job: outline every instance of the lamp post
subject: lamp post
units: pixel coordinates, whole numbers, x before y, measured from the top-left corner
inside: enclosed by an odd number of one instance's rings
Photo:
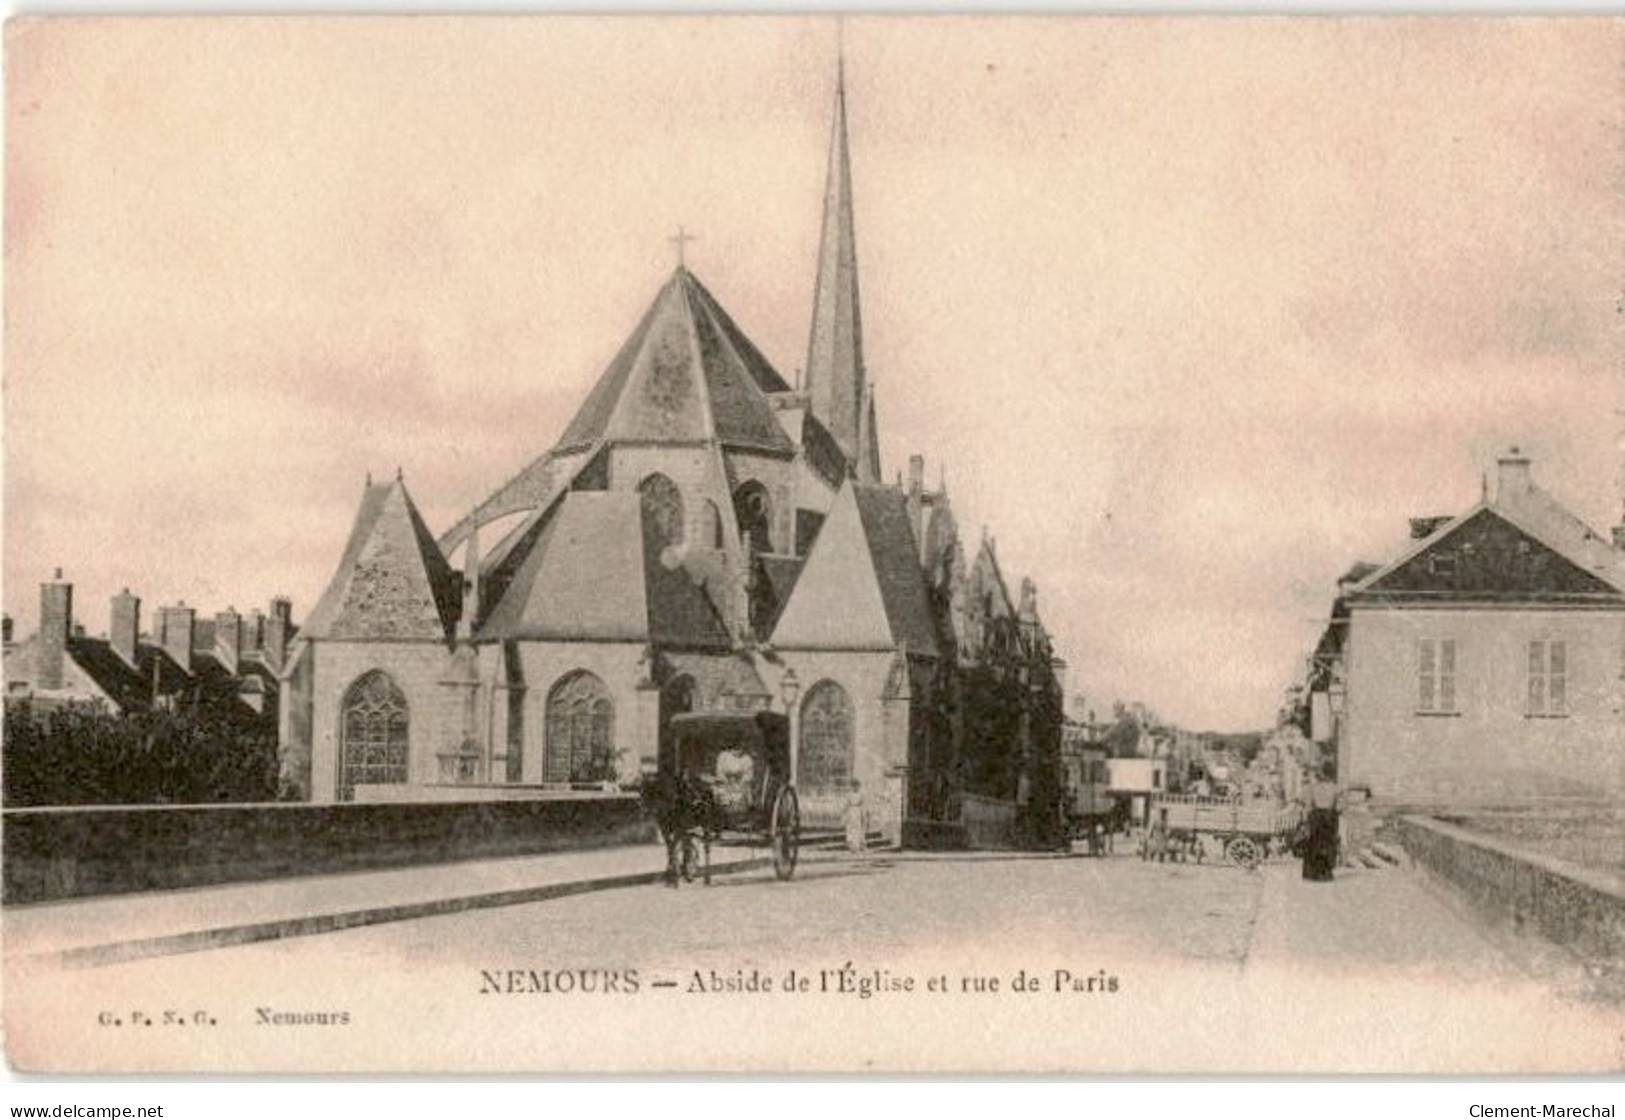
[[[780,689],[788,721],[788,728],[790,764],[790,778],[792,786],[796,784],[797,776],[797,722],[796,701],[800,688],[800,683],[793,667],[787,667],[780,681]]]

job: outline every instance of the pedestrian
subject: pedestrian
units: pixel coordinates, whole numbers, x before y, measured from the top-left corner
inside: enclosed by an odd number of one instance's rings
[[[852,779],[844,811],[845,838],[848,851],[854,854],[862,854],[866,847],[866,827],[864,803],[860,780]]]
[[[1338,853],[1339,825],[1337,805],[1338,791],[1334,778],[1335,770],[1331,761],[1322,766],[1320,778],[1311,788],[1309,809],[1302,861],[1302,878],[1311,881],[1331,881]]]

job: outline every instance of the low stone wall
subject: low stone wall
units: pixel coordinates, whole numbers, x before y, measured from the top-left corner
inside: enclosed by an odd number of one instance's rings
[[[1408,815],[1395,820],[1404,848],[1418,864],[1444,881],[1486,915],[1570,949],[1591,962],[1617,970],[1625,965],[1625,881],[1605,873],[1580,867],[1549,856],[1527,852],[1507,844],[1437,820]]]
[[[961,798],[960,822],[964,830],[965,845],[972,849],[1001,849],[1016,847],[1015,826],[1017,810],[1016,802],[965,793]]]
[[[635,795],[577,796],[556,800],[354,804],[280,804],[189,806],[76,807],[4,810],[3,817],[3,901],[8,904],[412,865],[584,849],[652,841],[657,832]]]

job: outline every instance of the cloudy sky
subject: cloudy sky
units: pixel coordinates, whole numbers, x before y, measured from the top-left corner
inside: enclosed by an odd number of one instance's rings
[[[1038,578],[1043,612],[1090,703],[1138,697],[1185,726],[1241,729],[1268,722],[1349,562],[1391,554],[1411,515],[1463,510],[1501,447],[1520,443],[1546,486],[1599,529],[1620,519],[1619,411],[1625,404],[1625,23],[1592,21],[849,19],[845,30],[866,344],[889,472],[918,449],[946,479],[966,531],[989,525],[1009,579]],[[89,630],[105,630],[108,596],[127,584],[146,600],[245,609],[287,592],[303,614],[335,566],[366,476],[401,469],[437,532],[552,442],[673,266],[669,237],[680,222],[696,234],[688,263],[788,377],[804,360],[834,68],[833,19],[757,19],[11,22],[6,61],[4,604],[26,634],[35,627],[38,581],[63,565]]]

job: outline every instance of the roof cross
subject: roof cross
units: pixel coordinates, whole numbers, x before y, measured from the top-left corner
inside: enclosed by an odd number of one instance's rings
[[[696,236],[687,234],[683,226],[679,225],[677,234],[666,239],[676,247],[678,268],[685,267],[685,251],[686,243],[697,240]]]

